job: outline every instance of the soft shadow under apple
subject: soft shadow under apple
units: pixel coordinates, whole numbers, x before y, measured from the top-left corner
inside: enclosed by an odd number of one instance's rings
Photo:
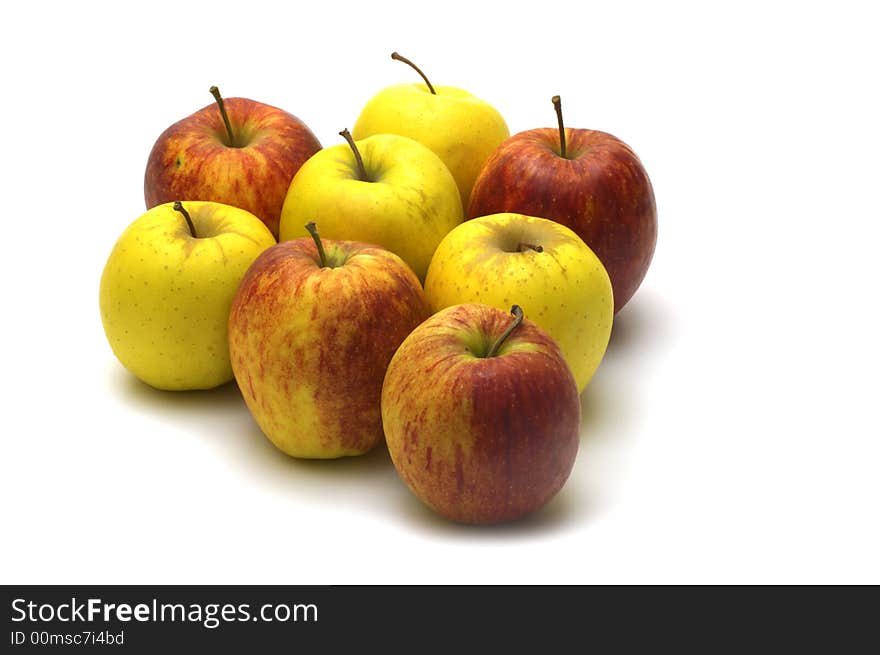
[[[119,379],[113,385],[126,396],[129,404],[178,424],[192,425],[193,429],[188,432],[204,443],[206,448],[221,449],[234,467],[242,471],[260,485],[267,485],[284,494],[294,494],[298,498],[306,497],[317,504],[331,499],[336,506],[352,505],[359,508],[372,498],[374,510],[381,510],[383,497],[400,484],[384,443],[363,456],[326,460],[294,459],[279,450],[265,437],[248,410],[234,381],[212,390],[172,392],[157,390],[141,382],[123,370],[116,373]]]
[[[607,360],[614,360],[635,350],[644,351],[668,340],[673,327],[673,318],[669,307],[662,297],[648,289],[644,289],[637,293],[633,298],[614,318],[610,340],[603,363],[599,370],[607,364]]]
[[[235,461],[235,465],[244,468],[260,485],[269,485],[280,493],[319,504],[332,502],[335,508],[347,507],[354,510],[361,510],[367,507],[372,511],[386,513],[381,499],[392,492],[398,481],[384,441],[364,455],[334,459],[300,459],[289,456],[273,445],[247,411],[241,398],[238,402],[245,408],[246,420],[236,424],[234,437],[230,442],[230,455]]]
[[[231,382],[209,390],[179,391],[165,391],[154,388],[139,380],[119,366],[114,366],[113,377],[113,388],[119,390],[130,406],[136,407],[156,416],[168,415],[189,421],[197,418],[201,421],[222,423],[230,418],[247,412],[235,383]]]
[[[454,522],[438,514],[419,501],[401,482],[401,492],[393,499],[395,513],[403,521],[433,535],[464,539],[498,539],[542,537],[553,535],[583,523],[588,519],[591,511],[591,505],[588,498],[577,498],[577,490],[564,487],[546,506],[535,512],[513,522],[485,525],[471,525]]]

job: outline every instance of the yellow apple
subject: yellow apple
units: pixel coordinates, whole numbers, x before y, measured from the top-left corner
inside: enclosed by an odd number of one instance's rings
[[[208,389],[232,380],[233,375],[228,351],[227,326],[230,307],[238,286],[246,271],[261,252],[275,243],[274,237],[261,220],[245,210],[214,202],[188,201],[183,203],[167,203],[152,208],[132,223],[118,239],[105,266],[100,283],[100,309],[105,332],[114,354],[131,373],[153,387],[167,390]]]
[[[426,147],[409,138],[387,134],[326,148],[313,155],[301,168],[292,181],[283,205],[280,222],[280,241],[308,236],[304,225],[311,221],[319,224],[322,238],[373,243],[388,249],[403,259],[423,281],[434,250],[444,236],[463,220],[463,211],[455,181],[443,162]],[[351,140],[345,129],[341,134]]]
[[[413,66],[426,82],[420,83],[392,85],[378,92],[363,108],[352,130],[354,138],[359,140],[375,134],[388,133],[409,137],[425,145],[440,157],[452,173],[460,192],[463,207],[467,207],[471,190],[483,164],[495,148],[509,136],[508,126],[499,112],[486,102],[464,90],[449,86],[431,85],[422,72],[406,59],[394,53],[391,57]]]
[[[529,318],[548,332],[557,343],[574,376],[579,392],[583,391],[601,362],[609,340],[613,317],[613,294],[609,277],[603,265],[590,248],[570,229],[550,220],[513,213],[501,213],[466,221],[447,235],[439,245],[430,265],[425,284],[426,295],[433,312],[461,303],[481,303],[505,310],[518,303]]]

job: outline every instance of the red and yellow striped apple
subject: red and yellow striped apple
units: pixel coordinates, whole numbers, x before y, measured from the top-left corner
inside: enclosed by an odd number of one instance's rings
[[[176,200],[209,200],[240,207],[258,216],[277,239],[279,219],[286,192],[292,178],[307,159],[322,147],[308,127],[296,117],[278,108],[245,98],[222,98],[216,87],[210,87],[217,103],[209,105],[169,127],[159,136],[150,153],[145,173],[144,190],[147,208]]]
[[[390,362],[382,390],[382,419],[389,451],[396,469],[411,491],[428,506],[452,520],[468,523],[493,523],[517,519],[544,506],[563,486],[573,467],[579,443],[580,402],[574,378],[554,340],[543,330],[524,318],[518,305],[509,313],[481,304],[462,304],[445,309],[427,320],[408,336]]]
[[[294,457],[326,459],[365,453],[382,440],[380,405],[381,388],[388,362],[404,338],[428,316],[428,306],[417,277],[397,255],[377,246],[352,241],[320,240],[315,231],[312,237],[283,242],[267,250],[254,262],[241,283],[229,316],[229,348],[234,374],[247,406],[265,435],[281,450]]]

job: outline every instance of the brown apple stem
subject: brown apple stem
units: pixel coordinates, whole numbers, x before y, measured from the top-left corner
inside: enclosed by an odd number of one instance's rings
[[[390,57],[394,60],[402,62],[408,65],[416,71],[421,76],[432,95],[436,95],[436,92],[433,86],[424,73],[412,61],[396,52],[393,52]]]
[[[566,157],[566,144],[565,131],[562,114],[561,105],[561,99],[559,95],[552,96],[552,101],[557,115],[560,138],[560,156],[564,158]]]
[[[491,347],[486,356],[487,358],[496,356],[503,343],[510,335],[521,323],[523,319],[523,311],[519,305],[513,305],[511,309],[511,314],[513,315],[514,319],[505,331]]]
[[[227,132],[230,147],[236,147],[235,138],[230,121],[228,117],[223,98],[222,97],[217,86],[211,86],[209,90],[213,96],[219,108],[219,110]]]
[[[314,222],[310,222],[305,225],[305,229],[309,232],[317,248],[320,260],[320,267],[327,267],[327,261],[326,256],[321,239],[318,233],[316,225]]]
[[[181,213],[185,219],[191,234],[193,238],[199,238],[196,232],[194,225],[188,212],[184,207],[180,201],[175,201],[173,205],[173,209]]]
[[[347,128],[338,133],[344,138],[345,138],[354,154],[359,175],[359,179],[362,181],[371,181],[368,177],[361,155],[355,143],[355,142],[348,129]]]
[[[518,252],[524,252],[528,249],[532,250],[539,253],[543,252],[543,246],[524,242],[520,242],[518,246]]]

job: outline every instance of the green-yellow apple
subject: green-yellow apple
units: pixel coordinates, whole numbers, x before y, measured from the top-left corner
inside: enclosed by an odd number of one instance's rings
[[[515,305],[510,314],[482,304],[460,304],[437,313],[414,330],[401,345],[389,365],[382,391],[382,418],[390,455],[402,479],[424,503],[450,519],[468,523],[490,523],[513,520],[542,507],[562,488],[573,467],[579,443],[580,402],[574,378],[556,343],[546,332],[530,321],[523,321],[522,309]]]
[[[414,140],[396,135],[376,135],[355,143],[346,129],[341,133],[350,143],[326,148],[312,156],[301,168],[290,184],[281,214],[280,241],[299,238],[307,234],[303,226],[310,221],[319,223],[323,238],[358,241],[381,245],[401,257],[423,281],[432,254],[443,237],[463,220],[462,207],[456,185],[448,169],[434,153]]]
[[[504,212],[517,212],[551,219],[571,228],[589,245],[606,267],[614,289],[615,311],[619,311],[633,295],[645,276],[653,256],[657,237],[657,213],[652,185],[640,160],[631,148],[610,134],[593,130],[564,128],[559,97],[553,96],[559,129],[543,128],[521,132],[506,140],[487,160],[474,187],[467,213],[472,217]]]
[[[235,377],[247,405],[262,431],[280,450],[294,457],[326,459],[365,453],[383,439],[379,398],[387,365],[402,340],[428,316],[427,302],[417,277],[398,256],[379,246],[350,241],[320,240],[312,225],[313,237],[282,242],[264,252],[250,268],[240,286],[229,317],[229,345]]]
[[[458,303],[483,303],[502,309],[517,301],[531,319],[543,328],[556,340],[574,375],[579,391],[583,391],[601,362],[609,340],[613,317],[613,294],[609,278],[601,262],[585,243],[568,228],[549,220],[512,213],[502,213],[466,221],[447,235],[438,247],[432,260],[424,287],[433,312]]]
[[[500,113],[486,102],[459,88],[448,86],[432,85],[422,71],[405,58],[393,52],[392,58],[411,65],[422,77],[425,83],[393,85],[382,90],[369,100],[361,112],[351,133],[358,140],[377,134],[390,133],[410,137],[425,145],[438,155],[450,170],[459,188],[463,207],[467,207],[470,193],[481,167],[493,150],[509,136],[509,129]]]
[[[100,311],[106,335],[114,354],[131,373],[153,387],[168,390],[207,389],[231,381],[233,376],[227,346],[227,324],[231,304],[241,279],[255,259],[276,242],[267,227],[254,215],[242,209],[214,202],[188,201],[162,204],[149,210],[130,225],[118,239],[107,261],[100,281]]]
[[[277,238],[279,217],[286,192],[291,180],[305,160],[320,149],[320,144],[308,127],[296,117],[278,108],[245,98],[222,98],[216,87],[210,87],[216,102],[179,121],[164,131],[154,144],[147,163],[144,184],[145,200],[148,208],[179,199],[216,201],[245,209],[258,216]]]

